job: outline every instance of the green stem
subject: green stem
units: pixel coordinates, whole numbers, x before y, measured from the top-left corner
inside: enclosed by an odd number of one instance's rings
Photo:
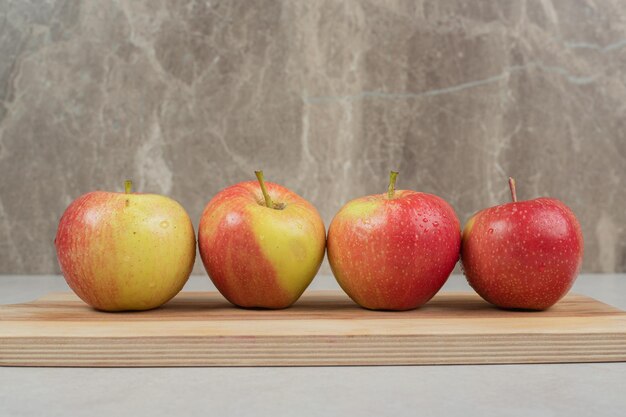
[[[132,181],[130,180],[125,180],[124,183],[125,192],[126,194],[130,194],[132,191]]]
[[[511,194],[512,200],[513,202],[517,202],[516,188],[516,184],[514,178],[510,177],[509,178],[509,186]]]
[[[265,201],[266,206],[269,208],[273,208],[273,203],[269,194],[266,188],[264,181],[263,171],[255,171],[255,174],[259,182]]]
[[[395,191],[395,184],[397,177],[399,173],[395,171],[391,171],[390,174],[390,179],[388,189],[388,199],[393,199]]]

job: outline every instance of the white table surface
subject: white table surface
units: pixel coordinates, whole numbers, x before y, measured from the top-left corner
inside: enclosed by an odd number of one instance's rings
[[[237,368],[0,368],[0,417],[37,416],[116,416],[153,417],[250,415],[255,416],[401,416],[432,415],[461,416],[626,416],[626,363],[603,363],[597,364],[431,366],[361,367]],[[68,289],[61,276],[0,276],[0,304],[28,301],[50,292]],[[573,290],[626,310],[626,274],[580,275]],[[214,290],[207,276],[193,276],[185,290]],[[338,289],[331,276],[318,276],[310,289]],[[470,290],[462,276],[452,276],[443,290]]]

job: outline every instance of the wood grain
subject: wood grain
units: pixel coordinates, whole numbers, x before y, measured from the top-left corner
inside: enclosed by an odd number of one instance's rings
[[[295,306],[284,310],[255,310],[234,308],[217,293],[184,292],[162,308],[146,312],[106,313],[93,310],[71,293],[54,293],[29,303],[0,306],[0,365],[11,366],[290,366],[528,363],[626,361],[626,312],[581,295],[569,295],[553,308],[544,312],[507,311],[496,309],[470,293],[441,293],[422,309],[406,312],[367,311],[358,307],[341,292],[307,292]]]

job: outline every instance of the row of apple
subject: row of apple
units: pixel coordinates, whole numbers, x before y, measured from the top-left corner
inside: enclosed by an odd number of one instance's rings
[[[354,199],[341,208],[332,221],[327,234],[322,219],[313,205],[285,187],[265,181],[259,170],[256,181],[242,182],[222,190],[207,205],[200,220],[198,239],[199,251],[207,273],[219,291],[233,304],[243,307],[285,308],[297,301],[316,274],[327,250],[330,266],[341,288],[360,306],[370,309],[405,310],[417,308],[432,298],[444,284],[460,257],[464,272],[471,286],[487,301],[502,308],[541,310],[550,307],[566,294],[576,278],[582,261],[583,239],[579,224],[572,211],[563,203],[550,197],[517,202],[514,180],[509,181],[513,202],[478,211],[468,222],[461,233],[459,221],[452,207],[439,196],[407,190],[395,190],[396,172],[391,173],[387,193]],[[81,196],[70,205],[61,218],[55,242],[60,265],[67,282],[80,298],[95,308],[108,311],[141,310],[158,307],[172,298],[182,289],[192,270],[196,251],[196,237],[191,221],[182,205],[162,195],[133,193],[127,180],[125,193],[95,191]]]

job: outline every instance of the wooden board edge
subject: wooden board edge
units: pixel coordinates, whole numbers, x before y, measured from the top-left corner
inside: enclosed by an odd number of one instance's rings
[[[264,340],[221,337],[201,337],[190,340],[171,340],[165,344],[163,338],[143,338],[139,340],[109,340],[105,346],[100,339],[66,339],[58,338],[37,341],[27,338],[0,342],[0,366],[116,367],[193,366],[326,366],[349,365],[359,366],[384,365],[490,364],[618,362],[626,362],[626,333],[582,335],[573,339],[564,338],[560,335],[519,335],[515,337],[456,337],[377,337],[359,336],[351,338],[317,337],[302,337],[268,338]]]

